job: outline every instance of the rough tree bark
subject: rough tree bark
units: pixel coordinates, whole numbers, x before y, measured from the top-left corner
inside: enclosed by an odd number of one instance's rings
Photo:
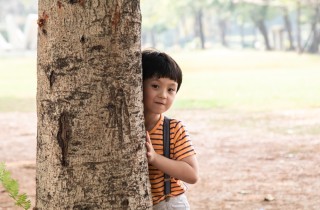
[[[139,0],[114,0],[104,1],[94,0],[90,1],[80,0],[39,0],[38,69],[37,110],[38,115],[36,195],[36,209],[48,210],[55,209],[150,209],[152,205],[144,143],[145,133],[143,119],[141,62],[140,44],[141,20]]]

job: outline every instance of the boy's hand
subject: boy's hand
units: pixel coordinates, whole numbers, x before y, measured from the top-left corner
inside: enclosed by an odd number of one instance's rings
[[[149,133],[147,131],[146,134],[146,143],[147,153],[148,163],[152,164],[153,163],[155,159],[157,154],[154,150],[152,143],[150,139]]]
[[[178,178],[179,179],[185,182],[192,184],[196,183],[198,179],[198,164],[195,155],[190,156],[182,159],[181,161],[175,160],[170,159],[156,153],[154,149],[148,132],[146,132],[146,144],[148,163],[152,165],[164,173],[168,174],[172,177]]]

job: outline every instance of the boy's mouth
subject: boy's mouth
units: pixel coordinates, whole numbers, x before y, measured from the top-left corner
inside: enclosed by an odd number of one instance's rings
[[[154,102],[157,104],[161,105],[165,105],[165,103],[159,102]]]

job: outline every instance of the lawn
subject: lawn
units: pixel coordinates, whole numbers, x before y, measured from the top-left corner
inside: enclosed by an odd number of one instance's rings
[[[0,112],[25,111],[35,111],[36,83],[36,58],[28,56],[29,57],[16,57],[0,58]]]
[[[184,73],[184,78],[181,90],[178,94],[174,108],[178,109],[185,108],[213,108],[241,110],[254,110],[297,109],[320,108],[320,96],[319,92],[320,88],[320,57],[312,55],[300,55],[293,53],[250,51],[207,50],[201,51],[171,53],[180,65]],[[0,112],[19,111],[35,111],[36,79],[36,57],[15,58],[11,57],[9,58],[0,58]]]
[[[320,57],[312,55],[299,55],[295,53],[267,52],[255,51],[209,51],[173,54],[184,71],[184,80],[175,107],[178,108],[219,108],[247,110],[300,109],[320,107],[320,96],[319,92],[320,88]]]

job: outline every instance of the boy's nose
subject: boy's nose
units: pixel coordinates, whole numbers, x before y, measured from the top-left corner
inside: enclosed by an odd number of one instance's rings
[[[161,90],[159,94],[159,97],[162,98],[166,98],[167,96],[167,95],[165,90]]]

